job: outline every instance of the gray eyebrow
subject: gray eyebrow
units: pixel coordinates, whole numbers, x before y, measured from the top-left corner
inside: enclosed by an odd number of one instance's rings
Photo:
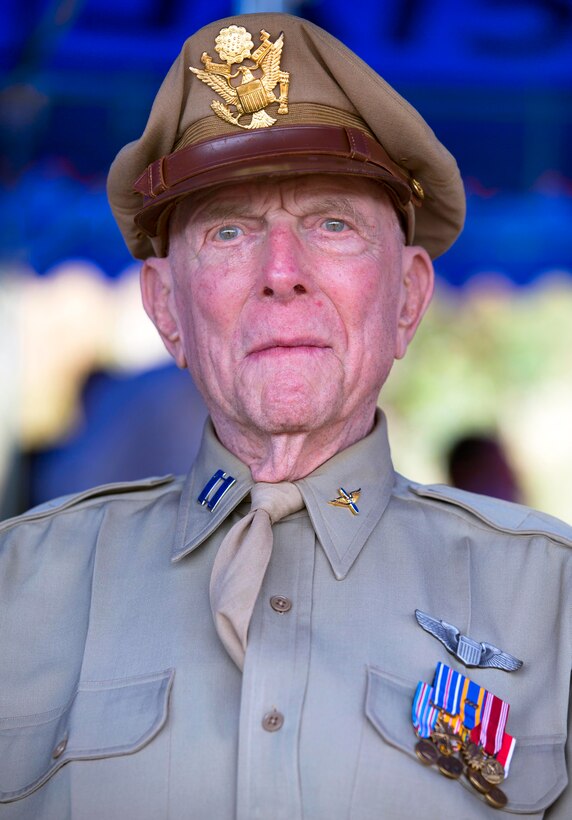
[[[207,204],[200,210],[200,214],[193,217],[200,220],[207,219],[216,219],[225,220],[230,217],[234,216],[239,217],[252,215],[249,205],[243,201],[237,200],[232,203],[220,202],[215,202]]]
[[[328,197],[309,203],[310,210],[317,210],[323,212],[336,212],[342,215],[348,215],[356,222],[361,225],[367,225],[363,217],[356,208],[354,203],[348,198],[344,196],[338,197]]]
[[[206,221],[214,219],[224,221],[233,217],[249,216],[249,205],[243,200],[237,200],[230,203],[222,201],[209,202],[206,195],[203,204],[199,203],[200,207],[198,213],[193,213],[193,208],[197,203],[197,199],[190,197],[178,203],[175,209],[175,214],[173,222],[178,228],[183,229],[188,224]]]

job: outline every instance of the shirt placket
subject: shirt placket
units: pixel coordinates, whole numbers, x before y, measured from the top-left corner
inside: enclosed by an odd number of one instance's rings
[[[306,512],[301,512],[273,526],[274,546],[271,560],[251,621],[243,678],[240,722],[237,797],[237,820],[262,820],[271,817],[275,820],[296,820],[303,817],[299,770],[299,735],[310,660],[310,640],[315,542],[315,535]]]

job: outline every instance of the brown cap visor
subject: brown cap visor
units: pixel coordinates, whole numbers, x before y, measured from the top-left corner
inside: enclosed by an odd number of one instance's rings
[[[378,180],[388,187],[399,210],[405,213],[409,203],[421,204],[406,172],[393,162],[379,143],[357,128],[333,126],[292,125],[218,137],[185,147],[152,163],[134,184],[134,189],[145,196],[143,206],[135,216],[135,225],[149,237],[160,235],[161,217],[170,204],[189,193],[233,181],[246,181],[254,177],[284,175],[298,172],[306,174],[318,173],[352,175]]]

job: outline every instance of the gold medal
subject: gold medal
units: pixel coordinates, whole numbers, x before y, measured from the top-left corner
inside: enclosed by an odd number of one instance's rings
[[[481,769],[484,763],[485,757],[481,749],[473,741],[469,741],[463,745],[461,752],[462,756],[468,766],[472,769],[477,771]]]
[[[421,762],[427,765],[435,764],[439,756],[439,753],[437,749],[431,741],[424,739],[418,741],[415,747],[415,753]]]
[[[464,767],[461,761],[455,755],[447,756],[443,755],[438,758],[437,763],[440,772],[445,776],[452,779],[458,779],[463,772]]]
[[[499,788],[497,786],[493,786],[485,795],[485,799],[492,807],[500,809],[505,807],[508,801],[507,797],[503,791]]]
[[[449,756],[458,751],[461,747],[461,740],[459,736],[440,716],[432,733],[431,738],[442,755]]]
[[[504,768],[500,762],[494,758],[489,757],[484,760],[481,768],[481,772],[486,781],[493,785],[497,785],[503,781],[505,776]]]
[[[490,783],[484,779],[482,775],[479,771],[470,769],[467,772],[467,778],[475,790],[482,794],[485,794],[493,788]]]

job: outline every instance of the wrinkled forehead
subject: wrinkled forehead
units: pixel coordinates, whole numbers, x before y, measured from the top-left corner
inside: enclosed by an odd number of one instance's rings
[[[267,212],[277,208],[286,210],[296,217],[313,213],[348,218],[370,228],[385,226],[390,229],[398,229],[404,241],[403,228],[400,217],[400,211],[395,207],[390,194],[385,187],[371,180],[365,179],[339,178],[319,174],[284,178],[268,178],[249,182],[231,183],[199,192],[182,199],[174,206],[170,221],[169,232],[181,230],[188,226],[202,222],[219,222],[246,217],[263,217]]]

